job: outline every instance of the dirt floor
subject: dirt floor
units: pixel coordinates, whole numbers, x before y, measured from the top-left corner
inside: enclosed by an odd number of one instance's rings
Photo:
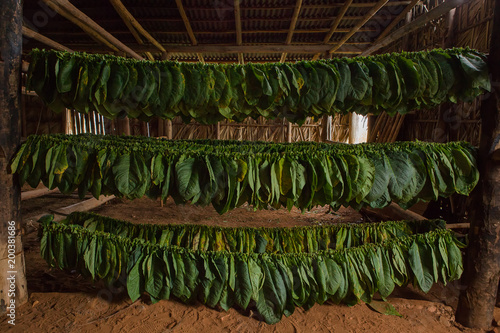
[[[24,243],[26,258],[28,287],[30,295],[28,303],[17,309],[15,326],[8,325],[6,316],[0,319],[0,332],[113,332],[332,332],[370,332],[374,333],[391,332],[480,332],[475,330],[465,329],[454,321],[454,311],[460,286],[458,282],[450,284],[446,287],[437,285],[426,295],[410,287],[398,289],[388,300],[402,316],[386,315],[374,311],[364,303],[351,307],[329,303],[318,305],[307,311],[297,308],[294,314],[275,325],[268,325],[260,321],[258,315],[251,309],[246,311],[231,309],[227,312],[217,309],[212,309],[198,303],[186,305],[176,300],[164,300],[152,305],[147,296],[132,303],[123,290],[113,290],[84,279],[75,272],[66,272],[49,268],[39,254],[39,242],[36,231],[25,236]],[[241,207],[221,216],[211,207],[177,206],[170,200],[162,208],[159,201],[144,199],[129,201],[115,199],[94,210],[100,214],[120,219],[142,223],[195,223],[226,226],[254,226],[283,227],[344,222],[364,222],[363,217],[355,210],[345,209],[333,213],[322,207],[302,215],[299,211],[273,210],[255,212],[249,207]],[[58,194],[39,198],[23,201],[23,220],[27,221],[31,217],[78,202],[76,198],[63,198]],[[500,323],[500,310],[495,315]]]

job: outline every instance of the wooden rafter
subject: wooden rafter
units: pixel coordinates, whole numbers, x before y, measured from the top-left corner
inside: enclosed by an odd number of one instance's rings
[[[287,45],[291,44],[291,43],[295,29],[299,14],[300,14],[302,4],[302,0],[297,0],[297,1],[294,8],[294,13],[293,13],[287,37],[285,44]],[[282,53],[281,59],[280,61],[281,63],[285,62],[287,54],[288,53]]]
[[[323,43],[326,44],[328,43],[333,35],[337,30],[338,26],[343,18],[348,9],[351,5],[353,1],[354,0],[346,0],[344,4],[341,8],[332,25],[330,29],[324,39]],[[321,53],[318,53],[314,55],[313,60],[317,60],[319,58],[320,54]]]
[[[25,37],[32,38],[46,45],[58,50],[63,51],[73,52],[73,50],[48,38],[37,32],[28,28],[24,25],[22,28],[22,33]]]
[[[358,23],[352,28],[350,32],[348,32],[329,52],[329,53],[333,53],[337,50],[358,31],[367,22],[389,1],[387,0],[381,0],[376,3],[376,5],[372,7]]]
[[[42,1],[55,11],[80,27],[90,35],[109,47],[116,51],[122,51],[137,59],[142,60],[143,58],[131,49],[122,43],[99,25],[89,17],[79,10],[68,1],[66,0],[44,0]]]
[[[242,32],[241,17],[240,4],[240,0],[234,0],[234,11],[235,21],[236,33],[237,45],[240,46],[242,45]],[[243,53],[238,53],[238,61],[240,64],[244,64],[244,57]]]
[[[388,34],[389,34],[396,25],[404,19],[407,14],[420,0],[412,0],[410,4],[408,4],[400,14],[391,22],[377,38],[374,43],[377,43],[382,39]]]
[[[196,38],[192,29],[190,23],[183,6],[182,1],[183,0],[175,0],[178,9],[183,21],[193,46],[197,46],[198,44]],[[198,58],[200,62],[204,63],[203,55],[201,53],[197,53]]]
[[[385,37],[371,47],[366,50],[362,52],[362,55],[368,55],[386,46],[408,34],[413,32],[424,26],[428,23],[438,18],[447,13],[451,10],[465,3],[468,0],[449,0],[437,6],[428,12],[419,16],[414,20],[398,29]]]
[[[120,0],[110,0],[110,4],[111,3],[139,44],[144,44],[139,34],[143,36],[150,42],[155,46],[162,52],[166,52],[165,48],[153,37],[148,33],[126,8]],[[146,53],[150,60],[154,60],[153,55],[149,52]]]

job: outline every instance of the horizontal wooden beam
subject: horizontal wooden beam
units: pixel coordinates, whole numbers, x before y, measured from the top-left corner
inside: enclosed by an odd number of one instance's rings
[[[74,52],[71,49],[49,38],[48,38],[41,34],[24,26],[23,25],[22,30],[23,36],[34,39],[52,48],[58,50],[63,51]]]
[[[264,10],[290,10],[294,9],[295,5],[271,6],[266,6],[242,6],[240,7],[242,11],[255,10],[263,11]],[[312,5],[306,5],[301,6],[305,9],[320,9],[339,8],[343,6],[343,2],[337,3],[333,3],[326,0],[324,4]],[[183,8],[187,11],[213,11],[217,9],[216,7],[212,6],[206,6],[186,7]],[[372,7],[376,4],[376,0],[375,2],[357,2],[352,4],[351,7],[356,8],[367,8]],[[411,2],[408,0],[406,1],[389,1],[386,5],[387,7],[404,6],[408,5]],[[144,10],[153,10],[157,8],[157,7],[145,5],[140,7],[134,6],[128,6],[129,10],[135,11]],[[174,7],[163,7],[167,10],[169,9],[173,10],[177,9]],[[219,8],[223,11],[224,11],[224,8]],[[83,8],[86,10],[91,8]]]
[[[270,17],[263,17],[241,18],[242,23],[267,22],[290,22],[290,17]],[[175,18],[155,17],[149,17],[145,18],[140,18],[141,22],[154,23],[166,23],[177,24],[184,23],[182,19]],[[324,17],[310,18],[298,18],[297,22],[330,22],[336,18],[336,16],[322,16]],[[201,19],[196,21],[197,24],[201,24],[234,23],[234,20],[230,19]],[[105,17],[99,17],[95,19],[103,24],[108,24],[110,25],[123,22],[118,19],[109,19]],[[345,15],[342,20],[361,20],[365,17],[361,15]],[[389,20],[397,15],[388,15],[382,16],[377,15],[372,18],[379,20]],[[63,22],[59,20],[54,21],[58,23]]]
[[[398,40],[404,36],[411,33],[416,31],[424,26],[428,23],[444,15],[453,9],[467,2],[467,0],[447,0],[426,13],[421,15],[414,20],[398,29],[387,36],[371,47],[366,50],[362,53],[363,56],[372,54],[374,52]]]
[[[282,44],[243,45],[241,46],[235,45],[201,44],[195,46],[187,45],[172,45],[164,44],[170,53],[213,53],[217,54],[238,53],[296,53],[300,54],[319,53],[326,52],[331,49],[332,45],[324,45],[312,44],[300,45],[294,44],[290,45]],[[85,44],[76,45],[72,45],[74,50],[82,51],[95,52],[105,51],[102,47]],[[349,47],[345,45],[335,53],[344,54],[360,54],[364,49],[354,45]],[[139,52],[158,52],[153,46],[147,45],[137,45],[133,48]]]

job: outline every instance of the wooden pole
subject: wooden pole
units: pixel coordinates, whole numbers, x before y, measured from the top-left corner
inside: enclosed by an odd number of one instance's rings
[[[71,49],[54,41],[53,40],[46,37],[37,32],[30,29],[24,26],[23,26],[22,30],[25,37],[32,38],[40,42],[57,50],[63,51],[74,52]]]
[[[107,45],[111,45],[114,50],[118,49],[119,50],[125,52],[135,59],[142,60],[144,59],[131,49],[117,39],[105,30],[89,17],[79,10],[67,0],[43,0],[48,6],[80,27],[92,36],[103,42]]]
[[[161,51],[166,52],[163,46],[146,31],[142,26],[125,7],[120,0],[109,0],[114,7],[129,29],[134,34],[136,31],[140,33]],[[137,40],[138,36],[134,35]]]
[[[25,271],[24,255],[21,237],[21,216],[20,212],[21,190],[17,177],[8,173],[9,162],[19,146],[21,137],[20,105],[21,87],[22,25],[22,0],[1,0],[0,8],[3,18],[0,22],[0,46],[3,62],[0,66],[0,214],[0,313],[7,314],[9,324],[15,324],[16,314],[16,309],[28,300],[27,285]]]
[[[469,235],[469,246],[467,252],[466,268],[463,280],[467,287],[461,293],[456,315],[456,320],[465,326],[483,329],[489,329],[492,323],[500,275],[500,202],[498,198],[500,194],[500,161],[495,158],[496,143],[500,137],[500,42],[500,0],[496,0],[495,5],[489,57],[488,62],[494,90],[481,104],[481,134],[478,161],[481,177],[478,185],[474,192],[476,201],[474,205],[472,223]]]

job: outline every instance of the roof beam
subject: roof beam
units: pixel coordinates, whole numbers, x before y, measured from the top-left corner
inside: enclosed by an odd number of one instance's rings
[[[386,46],[408,34],[413,32],[424,26],[428,23],[438,18],[447,13],[451,10],[467,2],[467,0],[447,0],[426,13],[421,15],[414,20],[398,29],[382,39],[377,43],[362,52],[362,56],[368,55]]]
[[[87,34],[82,32],[62,31],[46,31],[45,34],[57,36],[61,35],[66,36],[72,36],[85,35]],[[243,30],[242,34],[268,33],[273,34],[282,33],[286,33],[290,30],[285,30]],[[320,33],[324,33],[329,31],[329,29],[323,28],[319,28],[317,29],[308,29],[294,30],[294,34]],[[194,33],[201,35],[214,34],[222,35],[225,34],[229,34],[233,35],[237,32],[234,30],[226,30],[224,31],[199,31]],[[174,35],[185,34],[185,31],[153,31],[151,32],[160,35]],[[379,30],[372,28],[362,28],[357,31],[360,32],[375,32]],[[118,35],[119,34],[129,34],[129,31],[117,30],[115,31],[110,31],[110,33]],[[343,28],[339,28],[334,32],[343,33],[347,33],[352,29]]]
[[[162,52],[167,52],[162,45],[145,30],[142,26],[133,16],[126,8],[120,0],[110,0],[110,2],[113,6],[136,40],[140,44],[144,44],[141,37],[140,38],[139,32],[143,36],[150,42],[154,45]],[[154,60],[154,58],[150,52],[146,53],[150,60]]]
[[[122,43],[90,18],[66,0],[43,0],[49,7],[80,27],[90,35],[116,51],[122,51],[137,59],[142,60],[143,58],[131,49]]]
[[[285,17],[255,17],[249,18],[241,17],[242,24],[244,22],[283,22],[291,20]],[[151,17],[147,18],[141,18],[141,22],[155,22],[160,23],[164,22],[173,23],[184,23],[183,19],[173,18]],[[312,19],[315,22],[331,22],[336,16],[325,16],[323,17],[318,17],[313,19],[309,18],[298,18],[297,22],[311,22]],[[201,19],[195,22],[205,24],[208,23],[233,23],[234,19]],[[108,19],[102,16],[97,17],[96,15],[96,20],[112,24],[119,23],[123,21],[120,19]],[[351,15],[343,17],[344,19],[355,20],[360,20],[364,18],[364,15]],[[378,15],[373,17],[383,20],[387,20],[387,16]],[[63,22],[60,20],[54,19],[54,22]],[[282,30],[286,33],[289,30],[287,29]],[[328,32],[328,29],[324,30]],[[196,31],[195,34],[199,34]],[[240,11],[242,9],[240,6]]]
[[[329,42],[332,36],[336,31],[340,22],[343,18],[346,12],[350,6],[352,4],[353,0],[346,0],[343,6],[342,6],[331,27],[324,39],[323,43],[326,44]],[[320,53],[318,53],[313,56],[312,60],[316,60],[320,57]]]
[[[193,46],[197,46],[198,44],[196,38],[194,34],[188,18],[185,12],[182,2],[182,0],[175,0],[178,9],[183,21]],[[204,63],[204,61],[203,57],[201,53],[198,53],[197,55],[200,62]]]
[[[195,46],[189,45],[167,45],[170,54],[183,53],[209,53],[220,54],[231,53],[235,54],[240,53],[291,53],[306,54],[323,53],[328,52],[332,45],[312,44],[294,44],[290,45],[284,44],[270,44],[248,45],[243,45],[239,46],[235,45],[219,44],[204,44]],[[103,49],[92,45],[79,44],[81,45],[72,45],[72,49],[92,52],[98,52]],[[363,51],[354,45],[350,47],[345,46],[336,53],[343,54],[359,54]],[[134,45],[134,48],[139,52],[155,52],[156,49],[150,45]]]
[[[392,21],[376,39],[374,43],[375,44],[377,43],[388,34],[389,34],[396,25],[404,19],[407,14],[420,0],[412,0],[410,4],[408,4],[398,16]]]
[[[366,14],[351,30],[351,31],[346,34],[329,52],[330,54],[335,52],[337,50],[348,40],[367,22],[389,1],[387,0],[379,0],[376,5],[371,8]]]
[[[234,0],[234,9],[235,21],[236,33],[237,45],[241,46],[242,44],[242,32],[241,19],[240,4],[240,0]],[[244,64],[244,57],[243,53],[238,53],[238,61],[240,64]]]
[[[302,0],[297,0],[297,1],[294,8],[294,12],[292,16],[291,22],[287,36],[287,38],[285,44],[287,45],[291,44],[296,25],[301,8],[302,4]],[[287,53],[282,53],[281,59],[280,62],[284,63],[286,59]]]
[[[73,52],[73,50],[46,37],[35,31],[30,29],[23,25],[22,29],[22,33],[25,37],[30,38],[32,38],[48,46],[57,50],[64,51]]]

